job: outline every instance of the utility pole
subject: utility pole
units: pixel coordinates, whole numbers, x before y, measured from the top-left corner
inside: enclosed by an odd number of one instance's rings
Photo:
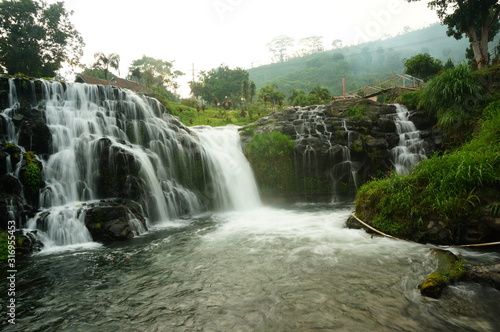
[[[345,99],[346,97],[346,79],[344,76],[342,79],[343,96]]]

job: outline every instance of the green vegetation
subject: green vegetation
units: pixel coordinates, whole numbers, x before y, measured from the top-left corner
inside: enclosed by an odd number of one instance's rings
[[[36,194],[40,188],[42,180],[41,171],[35,156],[32,151],[28,151],[25,156],[26,164],[26,168],[24,174],[24,184],[28,189],[31,194]]]
[[[249,82],[249,76],[248,72],[240,68],[230,69],[228,66],[221,66],[207,72],[202,71],[199,76],[199,82],[190,82],[191,91],[193,95],[202,99],[208,104],[214,104],[216,107],[226,101],[230,101],[234,105],[242,105],[248,102],[252,102],[252,99],[255,93],[255,88],[253,82]],[[242,99],[245,94],[247,99],[243,100]]]
[[[459,280],[465,275],[466,271],[463,260],[458,258],[451,252],[443,250],[434,250],[438,261],[438,266],[436,270],[428,276],[424,282],[419,287],[422,295],[435,298],[439,297],[446,286]]]
[[[246,147],[245,152],[250,163],[254,171],[257,182],[263,196],[271,197],[278,193],[292,193],[295,189],[294,156],[293,151],[295,144],[287,135],[277,131],[264,134],[258,134],[254,135]]]
[[[25,0],[21,1],[4,1],[0,2],[0,44],[0,70],[4,68],[9,75],[20,73],[35,77],[54,77],[65,61],[73,65],[77,65],[82,54],[83,41],[80,35],[69,20],[71,12],[67,11],[63,2],[48,4],[42,1]]]
[[[424,109],[436,114],[439,120],[439,124],[446,132],[450,136],[454,136],[455,139],[463,140],[467,135],[471,133],[476,118],[479,114],[480,110],[487,98],[487,92],[485,86],[482,85],[477,76],[471,71],[470,67],[464,64],[461,64],[451,69],[446,70],[429,82],[421,92],[419,106]]]
[[[0,230],[0,265],[7,261],[8,257],[8,233],[2,230]]]
[[[444,68],[441,60],[435,59],[427,53],[422,53],[414,56],[408,59],[404,59],[405,73],[409,75],[417,77],[426,81],[430,78],[435,75]]]
[[[489,63],[488,43],[492,41],[495,36],[500,29],[500,23],[498,19],[500,14],[500,3],[496,0],[470,0],[466,1],[456,0],[433,0],[428,2],[428,7],[435,10],[443,25],[447,25],[447,35],[452,36],[456,39],[462,39],[464,35],[469,39],[471,52],[475,65],[479,68],[486,67]],[[409,2],[420,0],[407,0]]]
[[[266,85],[275,85],[290,98],[297,89],[307,92],[312,90],[318,84],[329,90],[331,96],[342,96],[342,77],[346,78],[348,92],[396,74],[404,72],[403,60],[421,53],[427,53],[434,58],[445,62],[450,59],[453,63],[459,63],[465,59],[465,50],[469,44],[467,40],[455,40],[446,36],[446,26],[436,24],[426,28],[410,32],[390,38],[347,47],[337,47],[330,50],[302,56],[288,54],[280,57],[283,61],[279,60],[275,63],[254,68],[248,69],[250,80],[254,81],[258,89]],[[293,99],[287,98],[290,106]],[[282,53],[287,51],[286,47],[281,49]]]
[[[499,202],[498,187],[500,180],[500,100],[491,101],[486,108],[479,107],[486,102],[485,95],[479,95],[483,97],[469,109],[462,109],[462,114],[470,120],[466,128],[474,128],[475,133],[472,139],[456,149],[433,157],[418,164],[410,175],[404,177],[393,173],[389,178],[368,182],[360,188],[356,198],[356,213],[362,219],[372,221],[374,226],[385,232],[398,237],[420,241],[437,241],[426,234],[427,226],[431,221],[444,222],[449,229],[456,243],[463,242],[463,226],[467,223],[474,223],[482,218],[485,210],[492,213]],[[445,73],[432,80],[421,94],[419,104],[430,105],[433,114],[438,116],[440,123],[446,126],[442,119],[457,115],[457,109],[461,106],[460,101],[468,96],[477,96],[477,87],[467,78],[460,82],[449,80],[447,85],[440,81],[449,75]],[[468,93],[464,98],[453,93]],[[416,97],[416,93],[411,93],[409,100]],[[464,72],[463,67],[459,67],[455,71]],[[468,85],[474,85],[473,89],[468,89]],[[441,91],[435,86],[442,86]],[[465,112],[470,112],[474,117]]]
[[[242,126],[254,122],[259,118],[268,114],[274,110],[267,108],[260,104],[255,104],[249,105],[245,108],[237,109],[231,109],[227,110],[222,107],[217,108],[213,107],[208,108],[199,106],[192,107],[177,103],[169,103],[172,110],[171,113],[179,118],[182,123],[188,126],[209,125],[214,127],[223,126],[230,124]]]
[[[344,115],[350,118],[357,119],[362,119],[367,117],[365,113],[367,112],[367,110],[366,106],[362,105],[357,105],[359,106],[354,106],[349,108],[349,109],[344,112]]]
[[[94,54],[95,62],[93,66],[94,69],[101,70],[104,72],[104,79],[107,80],[108,78],[109,68],[113,68],[117,71],[119,69],[120,57],[117,53],[112,53],[106,56],[103,52],[98,52]]]

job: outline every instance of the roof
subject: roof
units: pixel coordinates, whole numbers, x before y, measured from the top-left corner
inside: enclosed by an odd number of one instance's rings
[[[110,84],[118,87],[127,89],[131,90],[135,92],[152,93],[152,90],[136,82],[124,79],[118,77],[114,77],[110,80]]]
[[[135,92],[148,93],[153,93],[152,90],[136,82],[117,77],[114,77],[109,80],[106,80],[95,78],[87,75],[79,74],[75,80],[75,82],[82,83],[102,85],[110,85],[115,86],[121,88],[128,89]]]
[[[94,84],[105,85],[110,85],[108,81],[81,74],[79,74],[76,79],[75,82],[82,83]]]

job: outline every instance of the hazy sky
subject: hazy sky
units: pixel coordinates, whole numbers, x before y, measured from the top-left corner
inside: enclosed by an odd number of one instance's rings
[[[346,45],[381,38],[388,34],[393,35],[403,31],[404,27],[419,28],[438,21],[435,12],[427,8],[427,0],[410,3],[404,0],[321,0],[294,1],[286,0],[149,0],[134,1],[112,0],[64,0],[67,9],[74,11],[71,20],[86,42],[82,62],[90,66],[95,52],[116,53],[121,56],[120,75],[126,77],[131,62],[145,55],[164,60],[173,61],[175,69],[185,72],[185,82],[191,79],[193,62],[196,71],[209,70],[223,64],[233,67],[248,68],[269,62],[270,53],[266,44],[279,35],[286,34],[297,40],[314,35],[323,36],[324,45],[328,50],[334,40],[339,39]],[[186,94],[185,86],[181,93]]]

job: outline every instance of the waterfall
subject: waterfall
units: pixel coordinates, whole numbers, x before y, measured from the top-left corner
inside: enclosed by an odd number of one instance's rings
[[[391,150],[395,168],[397,173],[403,175],[409,174],[412,168],[419,162],[427,158],[426,157],[423,141],[420,137],[420,133],[413,122],[408,119],[409,112],[405,105],[395,104],[397,111],[395,118],[396,129],[399,136],[399,144]]]
[[[333,169],[334,177],[334,192],[337,193],[340,191],[354,192],[355,193],[358,188],[357,177],[357,169],[354,163],[351,158],[351,151],[353,144],[353,131],[349,130],[347,126],[347,122],[344,120],[342,123],[342,127],[347,134],[347,146],[342,145],[338,145],[342,152],[342,161],[336,164]],[[343,179],[344,181],[347,176],[347,182],[348,188],[343,188],[343,190],[339,190],[342,188],[338,188],[338,185]]]
[[[21,97],[31,102],[34,114],[42,114],[49,132],[48,154],[37,155],[37,161],[41,164],[44,187],[39,193],[39,213],[24,225],[31,229],[39,229],[45,242],[60,246],[90,242],[92,238],[85,225],[85,214],[92,202],[121,198],[137,201],[142,207],[147,223],[170,220],[204,211],[210,206],[225,210],[250,208],[260,205],[260,200],[251,169],[242,152],[238,132],[233,128],[218,129],[204,128],[189,129],[165,112],[158,100],[109,86],[52,82],[43,80],[29,85],[33,90],[38,85],[37,94],[33,91],[22,96],[17,92],[13,80],[9,80],[8,108],[0,114],[11,124]],[[129,214],[129,225],[135,235],[145,231],[134,215]],[[2,129],[5,141],[17,143],[18,132],[12,126],[13,130]]]
[[[240,139],[236,126],[231,126],[216,128],[205,126],[200,126],[195,128],[198,137],[206,155],[206,159],[209,164],[209,172],[208,177],[215,196],[215,208],[224,210],[228,210],[232,209],[241,210],[253,208],[260,206],[260,199],[257,186],[250,165],[246,159],[241,148]]]

